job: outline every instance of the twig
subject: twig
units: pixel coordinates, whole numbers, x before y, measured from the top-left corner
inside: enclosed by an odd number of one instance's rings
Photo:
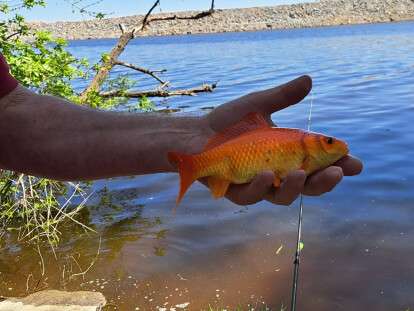
[[[58,211],[53,219],[54,222],[59,222],[59,220],[58,218],[61,213],[64,214],[63,211],[72,201],[72,200],[80,189],[80,188],[79,184],[75,184],[77,185],[73,185],[74,189],[72,194],[70,196],[65,202],[58,210]]]
[[[208,10],[210,11],[205,11],[195,14],[197,15],[184,16],[180,16],[176,15],[164,17],[156,17],[151,19],[146,23],[148,24],[151,22],[161,21],[176,20],[195,20],[200,19],[211,15],[215,12]]]
[[[82,271],[82,269],[80,265],[77,261],[75,257],[73,255],[69,257],[73,259],[73,260],[76,264],[80,271]]]
[[[181,16],[175,15],[163,17],[156,17],[149,19],[146,15],[146,18],[144,18],[143,25],[141,29],[142,31],[148,25],[152,22],[158,21],[179,20],[195,20],[203,18],[211,15],[215,12],[214,5],[214,0],[212,0],[211,5],[209,10],[205,11],[203,11],[194,15],[185,16]]]
[[[85,274],[90,270],[97,260],[100,253],[101,245],[101,237],[100,235],[98,249],[94,259],[93,260],[86,270],[82,271],[79,273],[72,274],[69,278],[69,279],[73,279],[74,277],[82,275],[83,279],[84,279]]]
[[[62,282],[64,287],[66,287],[65,276],[66,266],[64,263],[63,267],[62,276]]]
[[[144,91],[135,91],[126,92],[118,90],[110,91],[106,92],[102,92],[98,95],[109,98],[114,97],[136,98],[149,97],[160,97],[183,96],[194,96],[198,93],[207,92],[212,92],[216,88],[216,84],[208,85],[210,84],[205,84],[200,87],[189,89],[185,89],[173,90],[169,91],[164,89],[160,89]]]
[[[212,0],[211,5],[210,11],[214,11],[215,7],[215,0]]]
[[[121,23],[118,25],[120,29],[122,34],[124,34],[126,31],[125,25]]]
[[[45,272],[45,267],[43,257],[40,250],[39,244],[37,242],[37,249],[41,260],[42,274],[41,272],[42,277],[44,276]]]
[[[142,22],[142,24],[141,31],[145,29],[145,28],[149,23],[148,19],[154,9],[159,5],[160,1],[161,0],[157,0],[150,9],[145,16]]]
[[[166,69],[158,70],[149,70],[145,68],[140,67],[133,64],[117,60],[114,64],[117,65],[126,67],[143,73],[149,75],[155,79],[162,84],[168,84],[168,82],[166,81],[164,81],[155,74],[156,73],[162,73],[167,71]]]
[[[79,1],[63,0],[66,2],[70,5],[71,5],[72,9],[77,11],[82,14],[85,14],[94,18],[96,18],[97,15],[101,13],[102,12],[94,11],[90,10],[90,8],[99,4],[104,1],[102,0],[98,0],[94,2],[82,6],[78,4],[80,4],[84,1],[81,0]],[[103,15],[110,15],[115,13],[113,12],[109,12],[111,13],[106,13]]]
[[[72,215],[76,214],[80,209],[82,209],[85,204],[88,200],[93,194],[94,193],[93,191],[90,195],[85,198],[84,199],[77,207],[76,209],[68,213],[66,213],[60,209],[56,207],[53,207],[57,210],[61,212],[64,216],[64,218],[68,218],[85,229],[85,231],[90,231],[96,233],[96,231],[95,230],[80,222],[73,218]]]
[[[80,95],[80,99],[81,103],[86,103],[89,94],[95,92],[99,92],[103,83],[107,78],[110,72],[117,62],[119,57],[123,52],[131,40],[135,38],[137,33],[144,30],[146,26],[148,26],[150,22],[155,21],[178,19],[182,19],[193,20],[202,18],[214,14],[214,0],[212,0],[210,9],[199,13],[193,16],[176,17],[176,15],[167,17],[150,19],[150,16],[155,8],[160,4],[160,0],[157,0],[144,17],[140,26],[135,27],[130,31],[126,31],[125,28],[119,25],[122,33],[116,44],[112,49],[107,60],[101,64],[100,68],[88,86],[84,89]]]
[[[15,36],[19,35],[22,33],[19,31],[14,33],[13,33],[9,35],[5,38],[5,41],[7,41],[14,37]]]
[[[27,278],[26,283],[26,293],[30,292],[29,291],[29,281],[31,277],[33,277],[32,273],[30,273]]]

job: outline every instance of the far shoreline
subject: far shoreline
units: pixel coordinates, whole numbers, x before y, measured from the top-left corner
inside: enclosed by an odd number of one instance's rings
[[[315,26],[295,28],[266,29],[258,30],[234,31],[230,31],[202,33],[178,34],[156,35],[149,35],[136,38],[137,40],[142,39],[153,39],[173,37],[206,36],[210,35],[233,34],[249,33],[262,32],[266,33],[266,32],[289,31],[294,31],[318,29],[318,28],[323,29],[338,27],[366,26],[373,25],[386,25],[410,23],[414,23],[414,19],[410,20],[393,21],[382,22],[362,23],[349,24],[331,25]],[[103,40],[101,41],[110,40],[117,40],[118,38],[113,37],[111,38],[98,38],[76,39],[69,39],[68,42],[83,42],[94,41]]]
[[[295,29],[326,27],[346,25],[354,25],[414,21],[414,0],[372,0],[368,2],[364,0],[322,0],[318,2],[287,5],[281,5],[269,7],[256,7],[252,8],[217,10],[213,15],[197,20],[176,20],[153,22],[145,31],[141,32],[138,37],[152,37],[178,35],[251,32],[257,31]],[[115,39],[121,35],[120,23],[128,30],[139,24],[143,17],[142,15],[130,16],[97,20],[97,19],[74,22],[57,22],[53,23],[33,22],[28,24],[35,30],[43,30],[51,32],[54,36],[70,40]],[[190,12],[166,13],[153,14],[157,17],[164,17],[174,14],[178,16],[187,16],[199,13],[200,12]]]

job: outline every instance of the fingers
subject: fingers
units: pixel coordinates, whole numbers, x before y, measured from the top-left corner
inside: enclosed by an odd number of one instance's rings
[[[334,166],[336,166],[341,167],[344,175],[347,176],[352,176],[357,175],[362,172],[363,166],[363,165],[361,161],[353,156],[347,155],[335,163]]]
[[[220,106],[215,109],[208,115],[209,123],[213,130],[220,131],[237,122],[250,112],[257,112],[261,113],[267,118],[272,113],[283,109],[299,102],[309,93],[312,87],[312,79],[308,76],[302,76],[298,78],[280,86],[270,89],[249,94]]]
[[[344,174],[341,167],[332,166],[328,168],[312,175],[307,178],[305,172],[301,170],[291,172],[283,181],[279,188],[275,189],[272,187],[274,176],[273,172],[265,172],[257,176],[250,184],[236,185],[232,185],[229,189],[227,196],[233,202],[240,205],[245,205],[254,204],[264,199],[274,204],[283,205],[291,205],[301,193],[311,196],[317,196],[330,191],[342,180]]]
[[[302,191],[304,187],[306,178],[306,174],[303,170],[299,170],[291,173],[287,176],[280,186],[276,190],[266,194],[265,199],[275,204],[286,205],[290,205],[299,195]]]
[[[292,172],[285,178],[279,188],[274,189],[273,184],[275,177],[274,173],[270,171],[266,171],[256,176],[250,183],[241,185],[231,184],[227,192],[226,197],[236,204],[243,205],[247,205],[254,204],[264,199],[272,203],[282,205],[289,205],[296,200],[300,193],[311,196],[318,196],[324,193],[329,192],[341,181],[344,175],[349,176],[359,174],[362,170],[362,164],[360,160],[351,156],[346,156],[334,165],[313,174],[307,177],[304,171],[300,170]],[[205,184],[207,182],[200,180]]]
[[[308,177],[304,187],[303,194],[311,196],[317,196],[330,191],[341,181],[344,175],[341,167],[335,166],[331,166]]]
[[[226,197],[235,203],[241,205],[247,205],[254,204],[262,200],[266,194],[272,189],[273,183],[275,177],[273,172],[269,171],[266,171],[257,175],[250,183],[238,185],[234,184],[230,185]]]

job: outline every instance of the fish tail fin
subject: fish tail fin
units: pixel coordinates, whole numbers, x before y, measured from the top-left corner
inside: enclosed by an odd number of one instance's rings
[[[174,152],[168,152],[168,158],[170,163],[178,167],[180,178],[180,190],[176,202],[177,206],[179,204],[187,190],[197,178],[196,169],[195,169],[193,156]]]

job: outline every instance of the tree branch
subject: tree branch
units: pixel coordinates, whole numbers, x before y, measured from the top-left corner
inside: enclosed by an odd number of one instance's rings
[[[124,34],[126,32],[125,25],[121,23],[118,25],[120,29],[122,34]]]
[[[158,21],[177,20],[195,20],[203,18],[211,15],[215,12],[214,5],[214,0],[212,0],[210,9],[206,11],[203,11],[194,15],[186,16],[178,16],[176,15],[164,17],[156,17],[149,19],[144,19],[145,23],[141,29],[142,30],[148,25],[152,22]]]
[[[167,71],[166,69],[158,70],[152,70],[152,71],[145,68],[140,67],[126,62],[118,61],[119,60],[115,61],[115,65],[118,65],[126,67],[143,73],[149,75],[155,79],[160,83],[164,85],[169,83],[166,81],[164,81],[155,74],[156,73],[162,73]]]
[[[5,41],[7,41],[11,39],[16,36],[20,35],[22,33],[19,31],[14,33],[13,33],[9,35],[5,38]]]
[[[216,84],[209,85],[208,83],[196,88],[187,89],[171,90],[171,91],[163,89],[159,89],[144,91],[126,91],[128,92],[116,90],[114,91],[102,92],[98,95],[109,98],[114,97],[140,98],[144,97],[161,97],[184,96],[194,96],[198,93],[208,92],[212,92],[216,88]]]
[[[145,16],[142,22],[142,24],[141,31],[145,29],[145,28],[149,23],[148,19],[154,9],[159,5],[160,1],[161,0],[157,0],[150,9]]]
[[[137,26],[130,31],[126,31],[120,24],[119,26],[122,33],[116,45],[112,49],[107,60],[103,62],[100,68],[88,86],[83,91],[80,96],[81,103],[85,103],[90,93],[99,92],[110,71],[117,64],[119,56],[123,53],[124,49],[135,36],[138,31],[143,31],[146,26],[148,26],[151,21],[155,21],[179,19],[199,19],[210,15],[214,13],[214,0],[212,0],[210,9],[208,11],[204,11],[192,16],[177,17],[176,15],[168,17],[150,19],[150,16],[153,11],[159,4],[161,0],[156,0],[143,19],[141,27]],[[162,80],[156,78],[160,83],[165,84]]]
[[[112,49],[110,53],[107,61],[103,63],[94,77],[90,83],[80,95],[80,102],[85,103],[87,99],[89,94],[95,92],[99,92],[100,89],[103,83],[106,79],[109,73],[112,69],[118,59],[119,55],[121,55],[125,48],[129,42],[134,36],[134,32],[124,32],[120,37],[116,45]]]

